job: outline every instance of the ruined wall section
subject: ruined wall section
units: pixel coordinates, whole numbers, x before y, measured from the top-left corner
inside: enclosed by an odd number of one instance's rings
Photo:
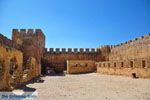
[[[56,48],[56,50],[53,49],[55,48],[50,48],[49,51],[46,49],[45,50],[44,57],[45,63],[48,63],[46,64],[42,64],[46,67],[52,67],[59,71],[62,71],[67,69],[67,60],[86,60],[99,61],[104,58],[101,57],[101,52],[100,54],[99,49],[91,49],[87,48],[84,50],[83,48],[77,49],[78,48],[71,49],[73,48],[68,48],[68,50],[67,50],[64,48],[63,47],[61,51],[60,52],[60,48]]]
[[[17,29],[13,29],[12,36],[12,41],[20,45],[21,45],[21,49],[23,53],[23,63],[25,67],[26,65],[27,63],[30,58],[33,57],[36,59],[36,68],[37,66],[36,72],[38,76],[41,72],[41,59],[43,56],[45,45],[45,37],[43,33],[40,29],[32,30],[34,29],[28,29],[26,32],[26,29],[20,29],[20,31]],[[27,68],[23,68],[25,69]]]
[[[3,35],[1,33],[0,35],[0,44],[8,48],[14,48],[18,50],[20,50],[20,45],[17,44]]]
[[[10,48],[10,45],[8,48],[8,45],[4,45],[0,44],[0,90],[11,90],[16,86],[20,84],[22,78],[23,70],[22,71],[23,67],[22,65],[23,63],[23,55],[21,51],[14,48]]]
[[[146,34],[145,36],[140,37],[133,40],[128,41],[124,43],[118,44],[120,45],[113,46],[111,47],[111,51],[109,56],[109,60],[111,61],[116,60],[122,60],[135,59],[142,58],[146,58],[150,57],[150,51],[149,53],[150,47],[150,34]]]

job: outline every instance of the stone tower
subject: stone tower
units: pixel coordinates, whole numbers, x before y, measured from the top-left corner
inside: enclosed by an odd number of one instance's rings
[[[37,30],[29,29],[26,31],[26,29],[20,29],[20,31],[17,29],[13,29],[12,34],[12,41],[20,45],[21,45],[21,49],[23,53],[23,57],[24,67],[28,61],[29,61],[31,57],[34,57],[36,60],[36,75],[40,75],[41,71],[41,59],[43,55],[45,46],[45,36],[41,30],[42,29],[35,29]],[[25,66],[24,69],[27,69]]]

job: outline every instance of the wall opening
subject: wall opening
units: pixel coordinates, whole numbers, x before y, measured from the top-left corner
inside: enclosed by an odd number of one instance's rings
[[[14,72],[18,67],[16,58],[15,57],[11,59],[10,60],[10,68],[9,72],[12,76]]]
[[[136,73],[132,73],[132,78],[137,78],[137,77]]]
[[[116,67],[116,63],[114,63],[114,67]]]
[[[121,67],[124,67],[124,63],[122,61],[121,63]]]
[[[108,67],[110,67],[110,63],[108,63]]]
[[[105,63],[103,63],[103,67],[105,67]]]
[[[142,68],[145,68],[146,66],[146,61],[144,60],[142,60]]]
[[[130,60],[130,67],[134,68],[133,67],[134,65],[132,60],[131,62]]]
[[[101,67],[101,64],[99,64],[99,67]]]

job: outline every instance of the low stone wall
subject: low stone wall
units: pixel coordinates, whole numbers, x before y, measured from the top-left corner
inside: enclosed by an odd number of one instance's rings
[[[97,65],[97,72],[100,73],[104,74],[117,75],[132,76],[134,75],[132,74],[136,74],[137,77],[144,78],[150,78],[150,58],[144,59],[145,58],[141,59],[137,59],[125,60],[116,61],[112,61],[98,62]]]
[[[95,61],[87,60],[68,60],[67,63],[67,73],[69,74],[82,73],[91,72],[96,71]]]

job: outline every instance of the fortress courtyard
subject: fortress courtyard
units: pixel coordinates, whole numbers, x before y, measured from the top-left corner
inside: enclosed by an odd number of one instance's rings
[[[34,93],[32,94],[37,94],[38,98],[38,99],[35,100],[150,100],[150,80],[148,79],[141,79],[143,78],[134,79],[130,77],[120,76],[110,75],[106,75],[95,73],[89,73],[85,74],[72,74],[70,75],[68,74],[60,76],[46,76],[41,78],[42,82],[35,82],[27,84],[25,89],[28,89],[25,91],[32,92]],[[22,89],[17,89],[12,92],[16,93],[21,92],[24,90]],[[23,100],[27,100],[29,99],[25,99]]]

